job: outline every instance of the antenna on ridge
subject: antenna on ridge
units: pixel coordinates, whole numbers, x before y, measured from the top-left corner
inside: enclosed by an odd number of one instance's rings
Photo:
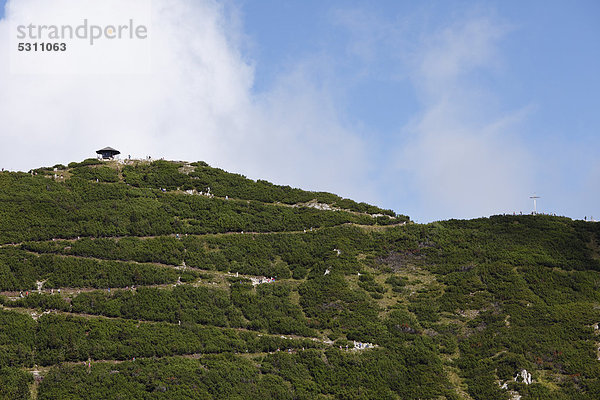
[[[540,197],[541,196],[537,196],[534,192],[533,196],[528,197],[531,199],[533,199],[534,207],[534,214],[537,214],[537,202],[536,202]]]

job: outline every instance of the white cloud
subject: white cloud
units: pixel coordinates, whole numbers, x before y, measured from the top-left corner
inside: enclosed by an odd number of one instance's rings
[[[239,158],[256,164],[260,175],[275,173],[280,181],[285,177],[297,175],[302,180],[303,187],[325,187],[325,183],[333,190],[352,195],[356,198],[366,198],[369,187],[366,182],[366,176],[369,164],[368,160],[369,150],[367,144],[340,121],[339,112],[327,90],[314,84],[309,77],[305,76],[303,68],[299,68],[276,82],[273,90],[262,96],[257,102],[257,107],[260,117],[245,138],[254,151],[241,153]],[[269,160],[269,163],[257,163],[258,159]],[[267,171],[276,164],[278,171]]]
[[[457,82],[465,83],[463,78],[470,75],[479,68],[492,69],[502,61],[497,52],[496,44],[507,32],[507,28],[486,18],[473,18],[448,27],[425,39],[423,45],[425,50],[417,57],[418,72],[423,78],[425,89],[436,96],[440,94],[440,89],[454,89]]]
[[[364,199],[366,155],[364,145],[352,131],[342,123],[326,92],[317,87],[300,69],[280,78],[271,91],[258,97],[252,93],[254,66],[241,52],[243,34],[236,12],[212,0],[153,0],[151,11],[151,73],[129,74],[40,74],[25,75],[11,74],[7,60],[3,57],[0,62],[0,137],[5,144],[0,149],[1,167],[21,170],[94,156],[94,150],[108,145],[120,149],[124,155],[164,157],[170,159],[205,160],[214,165],[245,173],[255,178],[272,179],[282,183],[338,192]],[[56,6],[69,0],[8,0],[8,16],[27,12],[31,21],[82,20],[74,9]],[[12,31],[7,20],[0,20],[0,52],[8,53]],[[83,64],[85,60],[68,53],[68,63]]]
[[[496,111],[494,95],[476,83],[478,74],[486,74],[496,69],[500,59],[496,44],[506,33],[506,29],[485,18],[475,18],[455,24],[425,39],[421,48],[413,57],[415,71],[412,78],[424,107],[423,113],[407,126],[404,132],[408,137],[400,153],[399,167],[413,176],[413,183],[419,194],[422,209],[426,210],[428,219],[455,217],[473,217],[522,210],[523,200],[529,192],[532,178],[532,164],[528,152],[519,137],[519,123],[528,115],[528,107],[507,114]]]

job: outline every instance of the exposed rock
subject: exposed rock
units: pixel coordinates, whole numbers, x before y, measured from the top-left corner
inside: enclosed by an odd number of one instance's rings
[[[382,217],[394,218],[392,216],[385,214],[378,213],[376,214],[371,214],[369,215],[373,218]]]
[[[377,345],[370,343],[365,343],[361,342],[353,341],[353,346],[354,344],[353,350],[358,351],[364,350],[366,349],[378,347]]]
[[[532,382],[532,375],[525,369],[523,369],[519,374],[518,372],[514,379],[515,382],[521,382],[527,384],[525,385],[530,385]]]
[[[38,292],[41,292],[42,289],[44,284],[45,284],[46,280],[42,281],[36,281],[37,288]]]
[[[306,207],[313,208],[324,211],[339,211],[340,209],[325,203],[320,203],[315,200],[311,200],[311,201],[304,203],[296,204],[292,206],[295,207]]]
[[[249,278],[251,281],[253,286],[258,286],[256,285],[271,283],[275,282],[275,279],[271,277],[272,278],[262,277],[251,277]],[[238,276],[237,274],[236,272],[236,276]]]

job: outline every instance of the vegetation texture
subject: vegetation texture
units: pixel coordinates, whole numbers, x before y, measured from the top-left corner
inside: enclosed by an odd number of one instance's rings
[[[452,220],[423,225],[412,224],[406,216],[323,192],[311,192],[249,179],[198,163],[155,161],[100,162],[92,159],[23,173],[0,172],[0,399],[483,399],[600,399],[600,224],[540,215],[498,216],[467,221]]]

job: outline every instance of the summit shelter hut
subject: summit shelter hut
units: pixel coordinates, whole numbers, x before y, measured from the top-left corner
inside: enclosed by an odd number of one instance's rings
[[[120,151],[117,150],[110,147],[107,147],[96,151],[97,154],[104,160],[111,160],[115,158],[115,156],[119,155]]]

